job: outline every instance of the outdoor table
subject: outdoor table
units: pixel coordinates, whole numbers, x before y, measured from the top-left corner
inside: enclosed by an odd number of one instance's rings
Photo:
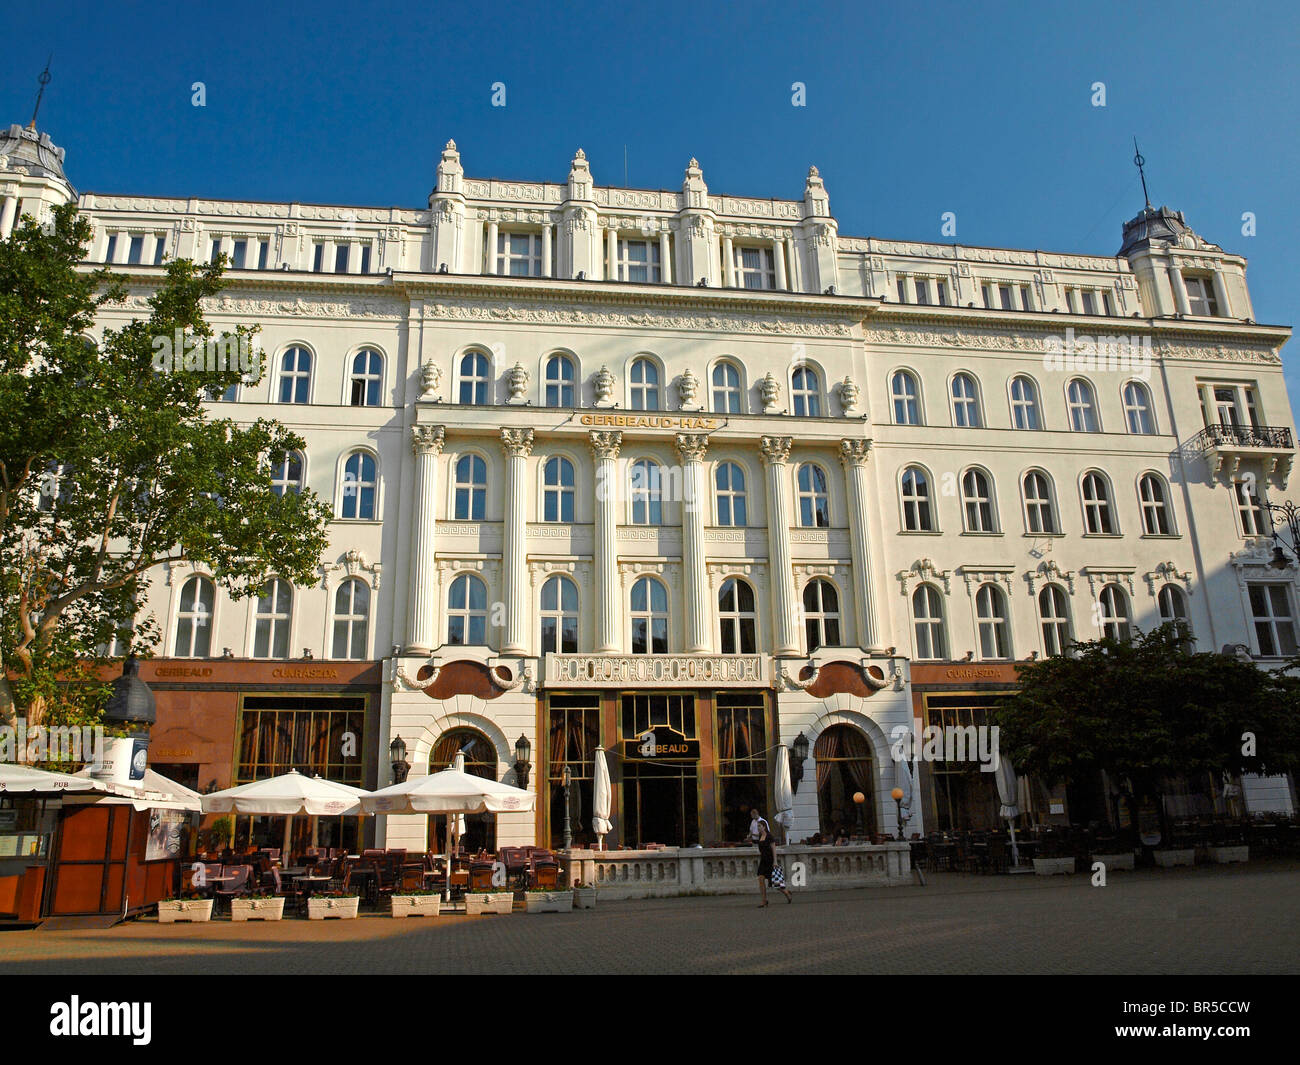
[[[299,889],[300,912],[306,912],[308,900],[315,890],[320,890],[315,885],[328,885],[332,878],[328,876],[306,875],[300,875],[293,878]]]

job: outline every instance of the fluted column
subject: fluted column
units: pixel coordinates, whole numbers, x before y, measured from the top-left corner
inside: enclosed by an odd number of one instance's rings
[[[445,442],[444,426],[417,425],[412,427],[412,448],[416,457],[412,577],[410,592],[410,634],[406,649],[410,654],[429,654],[437,644],[437,597],[434,586],[436,581],[436,503],[438,492],[438,460]]]
[[[1169,276],[1175,302],[1176,312],[1185,315],[1190,313],[1189,302],[1181,270],[1177,265],[1169,265]]]
[[[793,580],[790,538],[790,519],[791,509],[788,470],[788,458],[792,443],[792,437],[762,436],[760,445],[767,476],[767,522],[769,546],[769,579],[772,595],[774,655],[794,655],[800,652],[800,640],[797,628],[797,606]]]
[[[541,277],[555,277],[552,261],[553,232],[554,225],[548,222],[543,225],[542,232],[542,254]]]
[[[673,266],[671,258],[671,246],[670,235],[667,230],[662,230],[659,235],[661,264],[661,283],[669,284],[673,283]]]
[[[683,464],[683,497],[681,521],[683,540],[683,581],[685,649],[687,653],[707,653],[712,650],[711,597],[708,590],[704,543],[705,513],[709,500],[703,460],[708,444],[707,434],[678,433],[674,439]]]
[[[607,280],[618,280],[618,232],[611,219],[611,224],[607,230],[606,239],[607,247],[606,251],[607,263]]]
[[[527,463],[533,447],[534,435],[532,429],[506,429],[501,430],[502,445],[506,455],[506,482],[502,561],[505,628],[500,650],[504,654],[526,654],[527,650],[528,619],[526,549]]]
[[[788,289],[784,245],[784,241],[779,238],[773,241],[772,247],[773,253],[776,289],[783,291]]]
[[[849,523],[851,554],[855,580],[854,584],[858,643],[862,648],[874,648],[879,645],[872,586],[871,560],[868,529],[869,525],[867,464],[872,447],[872,441],[857,439],[843,439],[840,443],[840,458],[845,470],[848,487]]]
[[[1218,307],[1218,315],[1231,318],[1232,314],[1227,289],[1221,269],[1215,268],[1212,275],[1212,285]]]
[[[721,252],[723,260],[723,283],[725,287],[734,287],[736,283],[734,271],[733,243],[730,235],[723,235],[721,239]]]
[[[486,231],[487,253],[484,268],[485,274],[494,275],[497,271],[498,223],[494,220],[488,222]]]
[[[594,551],[595,589],[595,652],[599,654],[618,653],[621,647],[616,531],[618,522],[619,479],[616,461],[621,447],[622,435],[621,431],[592,431],[590,435],[590,444],[595,462],[595,528]]]

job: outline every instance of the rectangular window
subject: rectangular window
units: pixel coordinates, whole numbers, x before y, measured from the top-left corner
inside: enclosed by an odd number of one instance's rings
[[[144,235],[139,235],[130,237],[130,243],[128,253],[128,263],[132,265],[137,265],[141,264],[143,256],[144,240]]]
[[[314,245],[313,268],[313,272],[322,272],[324,268],[325,246],[322,242]]]
[[[262,270],[267,268],[268,262],[270,241],[261,241],[259,245],[257,269]]]
[[[659,283],[662,279],[661,260],[661,251],[658,242],[645,240],[619,240],[618,245],[619,261],[617,265],[617,275],[619,280],[648,283]]]
[[[936,280],[937,300],[939,305],[944,306],[948,306],[949,302],[947,286],[944,280]]]
[[[370,273],[371,251],[371,247],[368,243],[362,245],[360,251],[360,273],[366,274]]]
[[[1087,315],[1094,315],[1096,312],[1094,293],[1089,290],[1083,290],[1081,293],[1083,313]]]
[[[983,304],[986,309],[992,309],[996,306],[994,298],[995,296],[993,285],[986,283],[982,285]]]
[[[1288,657],[1297,653],[1295,627],[1286,584],[1260,584],[1249,584],[1249,598],[1260,655],[1264,657]]]
[[[238,240],[233,243],[232,262],[232,267],[236,269],[241,269],[245,268],[248,242],[245,240]]]
[[[1258,495],[1250,491],[1248,484],[1242,481],[1235,481],[1234,490],[1242,535],[1247,537],[1268,535],[1271,525]]]
[[[923,278],[916,278],[915,284],[916,303],[920,305],[927,305],[930,303],[929,294],[929,283],[927,279]]]
[[[220,238],[215,238],[211,241],[209,261],[214,263],[217,259],[221,250],[221,242]]]
[[[347,273],[348,271],[350,246],[345,244],[336,246],[335,252],[334,273]]]
[[[510,276],[541,277],[541,244],[542,238],[540,233],[519,233],[499,232],[497,243],[497,273],[503,275]]]
[[[159,234],[155,236],[154,253],[154,265],[162,265],[165,251],[166,238],[164,234]]]
[[[900,275],[897,279],[897,289],[898,299],[900,303],[907,303],[907,293],[906,278]]]
[[[1076,297],[1076,290],[1072,288],[1066,288],[1065,292],[1067,308],[1072,313],[1078,313],[1078,307]]]
[[[573,841],[577,846],[592,846],[597,841],[589,823],[594,798],[595,752],[600,743],[600,696],[596,693],[586,694],[555,694],[548,698],[548,738],[545,752],[549,802],[550,845],[555,848],[562,846],[565,815],[563,778],[566,765],[570,771],[569,820]]]
[[[1185,276],[1184,280],[1187,293],[1190,313],[1196,316],[1217,316],[1219,312],[1211,278],[1200,276]]]
[[[1013,291],[1011,285],[1000,285],[998,292],[1001,310],[1014,310]]]
[[[1109,292],[1102,292],[1103,313],[1108,316],[1113,316],[1115,312],[1113,302]]]
[[[1025,311],[1032,311],[1033,307],[1031,297],[1030,286],[1020,286],[1021,309]]]
[[[360,697],[295,696],[291,697],[245,696],[242,704],[236,779],[239,784],[286,773],[291,769],[358,787],[364,785],[364,766],[362,744],[345,742],[347,735],[358,738],[365,736],[366,698]]]
[[[735,247],[733,250],[738,287],[749,289],[775,289],[774,255],[771,248],[757,247]]]
[[[762,694],[718,692],[716,709],[718,776],[721,787],[720,804],[723,840],[734,841],[746,838],[751,809],[767,810],[767,751],[765,698]]]
[[[114,261],[117,242],[117,234],[110,234],[107,243],[104,260],[107,264]]]

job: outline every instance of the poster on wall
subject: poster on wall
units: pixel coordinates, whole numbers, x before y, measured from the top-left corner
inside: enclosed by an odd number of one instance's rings
[[[183,811],[154,809],[150,811],[150,823],[145,860],[152,861],[179,858],[181,851],[182,832],[189,815]]]

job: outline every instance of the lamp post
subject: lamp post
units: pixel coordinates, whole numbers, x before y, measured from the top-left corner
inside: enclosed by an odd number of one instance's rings
[[[796,793],[803,776],[803,767],[809,751],[809,740],[801,731],[792,744],[789,753],[791,788],[792,794]]]
[[[859,827],[861,836],[865,837],[865,813],[864,809],[865,799],[865,795],[860,791],[856,791],[853,796],[853,801],[857,807]]]
[[[399,784],[406,782],[411,767],[407,759],[407,746],[398,734],[390,745],[390,762],[393,773],[394,783]]]
[[[516,759],[514,764],[517,786],[526,790],[528,786],[528,782],[531,765],[531,745],[523,733],[515,743],[515,751]]]
[[[1292,564],[1292,560],[1300,563],[1300,509],[1289,500],[1281,504],[1267,503],[1262,504],[1270,513],[1270,519],[1273,526],[1273,557],[1269,564],[1272,569],[1283,570]],[[1283,523],[1290,535],[1290,544],[1284,546],[1284,541],[1279,537],[1277,527],[1279,520]]]
[[[572,838],[570,804],[571,772],[566,762],[563,769],[562,780],[564,803],[563,847],[567,852],[572,846]]]
[[[896,804],[898,831],[898,838],[900,841],[904,840],[903,821],[901,815],[901,801],[904,796],[903,788],[895,786],[891,792],[891,796],[894,800]]]

